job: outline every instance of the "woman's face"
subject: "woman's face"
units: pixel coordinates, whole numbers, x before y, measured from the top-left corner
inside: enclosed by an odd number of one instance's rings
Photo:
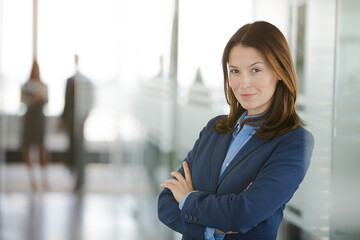
[[[269,108],[273,94],[274,94],[276,85],[279,78],[276,73],[263,57],[255,48],[249,47],[244,47],[240,45],[236,45],[231,50],[229,56],[229,61],[228,65],[230,86],[236,98],[243,108],[247,110],[249,116],[258,114],[264,112]]]

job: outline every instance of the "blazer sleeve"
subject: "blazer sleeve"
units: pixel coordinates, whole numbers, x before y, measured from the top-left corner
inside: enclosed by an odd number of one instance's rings
[[[179,221],[190,222],[185,216],[188,215],[196,216],[198,223],[205,226],[222,230],[224,232],[233,231],[243,233],[247,232],[263,221],[268,218],[281,208],[288,202],[302,181],[308,168],[313,148],[314,142],[313,136],[301,127],[302,131],[294,131],[279,137],[282,138],[272,152],[270,156],[262,166],[256,178],[248,189],[240,193],[233,193],[224,195],[220,195],[204,192],[195,192],[189,195],[185,202],[181,212]]]
[[[181,210],[179,209],[179,205],[173,196],[172,192],[166,188],[160,193],[158,200],[158,216],[161,222],[162,222],[170,228],[184,235],[192,237],[196,239],[204,239],[205,228],[206,229],[205,225],[199,223],[195,217],[190,219],[187,215],[188,220],[187,222],[181,214]],[[195,157],[204,132],[211,128],[212,124],[210,124],[216,120],[214,119],[207,124],[207,125],[200,133],[199,137],[195,143],[192,149],[188,154],[186,159],[185,159],[188,163],[191,170],[192,163]],[[178,170],[184,177],[184,171],[182,167]]]

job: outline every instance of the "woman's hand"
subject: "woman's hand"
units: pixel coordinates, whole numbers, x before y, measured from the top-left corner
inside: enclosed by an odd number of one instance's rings
[[[230,231],[225,233],[217,229],[216,228],[214,234],[236,234],[239,232],[234,232]]]
[[[191,172],[189,168],[188,164],[185,160],[183,163],[183,167],[185,175],[185,179],[182,174],[176,171],[172,172],[171,175],[176,178],[167,180],[162,184],[161,183],[161,187],[166,188],[168,188],[172,193],[177,202],[179,203],[184,196],[188,193],[195,190],[194,189],[192,182]]]

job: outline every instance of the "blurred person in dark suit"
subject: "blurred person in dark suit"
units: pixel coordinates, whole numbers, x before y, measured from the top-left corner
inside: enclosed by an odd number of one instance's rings
[[[33,190],[37,189],[34,173],[32,170],[32,163],[30,155],[30,150],[32,145],[36,145],[39,150],[39,161],[42,168],[43,182],[44,188],[47,189],[47,182],[45,170],[47,163],[47,152],[44,145],[45,127],[45,116],[43,112],[43,107],[48,101],[48,92],[46,84],[41,81],[40,76],[39,67],[36,59],[33,63],[30,78],[22,85],[21,92],[21,102],[26,105],[27,109],[23,119],[23,157],[29,169],[31,185]]]
[[[74,56],[76,71],[74,75],[67,79],[64,109],[61,118],[60,126],[64,126],[68,134],[69,140],[69,145],[66,162],[72,173],[75,174],[76,179],[75,184],[74,191],[81,191],[84,184],[85,175],[84,173],[86,161],[84,157],[84,123],[93,105],[93,85],[89,79],[79,72],[78,64],[79,62],[79,55]]]

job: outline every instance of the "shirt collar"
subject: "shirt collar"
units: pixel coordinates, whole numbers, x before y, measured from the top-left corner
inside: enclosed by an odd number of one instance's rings
[[[264,114],[265,114],[266,111],[262,113],[260,113],[256,115],[251,116],[247,116],[247,111],[246,109],[239,119],[236,124],[234,128],[236,130],[234,131],[238,133],[240,130],[241,123],[242,123],[244,119],[246,119],[258,117]]]

